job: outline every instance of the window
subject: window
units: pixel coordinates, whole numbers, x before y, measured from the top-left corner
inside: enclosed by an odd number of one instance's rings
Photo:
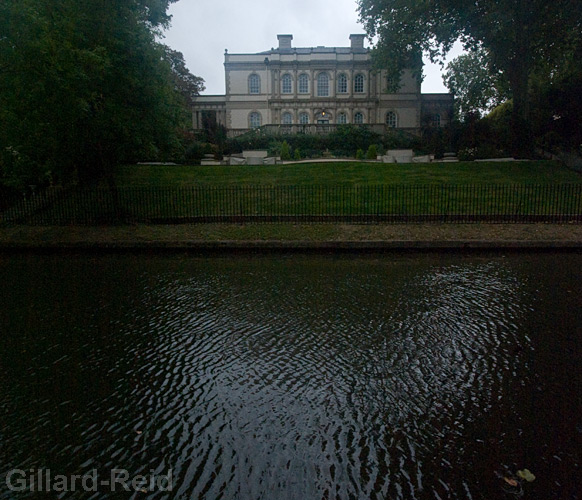
[[[292,117],[291,113],[287,112],[284,112],[282,115],[281,123],[287,125],[292,124]]]
[[[438,128],[441,126],[441,118],[440,114],[435,114],[433,117],[432,122],[432,126]]]
[[[249,116],[249,120],[250,128],[257,128],[261,126],[261,115],[257,112],[251,112]]]
[[[363,93],[364,91],[364,75],[360,74],[357,74],[354,79],[354,92],[357,93]]]
[[[250,94],[259,94],[260,92],[260,79],[259,75],[255,74],[251,74],[248,79],[249,91]]]
[[[281,83],[281,92],[284,94],[291,94],[292,92],[292,78],[290,74],[285,74],[282,76]]]
[[[347,78],[345,74],[340,74],[337,79],[337,92],[338,94],[347,93],[348,89],[347,84]]]
[[[389,111],[386,115],[386,123],[389,127],[394,128],[398,127],[397,126],[397,118],[396,114],[392,111]]]
[[[329,77],[327,73],[321,73],[318,75],[317,86],[317,95],[321,97],[325,97],[329,96]]]
[[[337,123],[340,124],[347,124],[347,117],[346,113],[340,112],[338,115],[337,119]]]
[[[308,124],[309,122],[309,117],[308,113],[303,112],[299,114],[299,123],[302,124]]]
[[[354,115],[354,123],[357,124],[363,124],[364,122],[364,118],[363,113],[359,112],[356,112]]]
[[[307,74],[304,73],[299,76],[298,81],[298,92],[301,94],[305,94],[309,93],[309,78]]]

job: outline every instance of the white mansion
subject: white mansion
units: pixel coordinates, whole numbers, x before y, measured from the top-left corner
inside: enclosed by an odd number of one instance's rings
[[[207,120],[225,126],[230,135],[237,135],[256,127],[281,128],[290,131],[308,127],[316,130],[334,124],[367,124],[381,132],[387,127],[403,129],[418,134],[422,126],[443,126],[449,122],[453,109],[453,96],[449,94],[421,94],[419,81],[408,70],[403,73],[398,90],[392,90],[386,70],[373,70],[369,49],[364,48],[365,35],[351,34],[351,47],[292,48],[293,35],[278,35],[279,48],[255,54],[231,54],[225,51],[226,95],[204,95],[196,97],[193,106],[193,129],[203,129]]]

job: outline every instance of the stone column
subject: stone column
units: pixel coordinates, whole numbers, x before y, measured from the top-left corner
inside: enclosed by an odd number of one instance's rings
[[[316,72],[312,70],[310,70],[311,75],[311,82],[310,97],[312,98],[316,96]]]

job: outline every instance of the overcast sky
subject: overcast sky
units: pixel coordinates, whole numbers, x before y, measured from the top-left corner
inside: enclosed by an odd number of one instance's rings
[[[277,34],[293,34],[293,47],[335,46],[346,47],[350,46],[349,35],[355,33],[364,33],[363,27],[358,23],[356,0],[203,0],[180,0],[171,6],[169,11],[172,16],[172,26],[165,34],[164,43],[183,53],[190,72],[205,79],[206,90],[202,94],[225,94],[224,69],[224,49],[231,53],[253,53],[265,51],[278,46]],[[446,92],[439,67],[426,64],[424,71],[426,76],[422,86],[423,93]]]

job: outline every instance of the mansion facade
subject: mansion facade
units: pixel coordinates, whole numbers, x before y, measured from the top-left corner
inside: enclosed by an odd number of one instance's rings
[[[378,131],[393,127],[418,134],[423,126],[441,127],[449,122],[453,113],[453,96],[449,94],[421,94],[420,83],[410,70],[405,70],[398,85],[392,84],[386,71],[372,69],[370,50],[364,47],[365,35],[352,34],[350,47],[292,48],[293,35],[278,35],[279,48],[254,54],[230,54],[225,50],[226,95],[198,95],[193,102],[193,129],[202,129],[210,123],[223,125],[231,136],[264,126],[289,130],[304,129],[308,126],[324,129],[329,125],[350,124],[370,125]]]

